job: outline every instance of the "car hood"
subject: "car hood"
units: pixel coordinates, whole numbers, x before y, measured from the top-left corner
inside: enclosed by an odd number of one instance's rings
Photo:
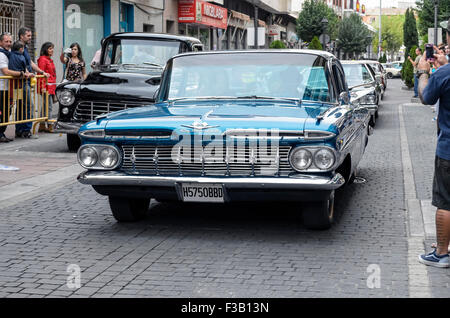
[[[137,73],[139,72],[114,71],[115,70],[103,72],[98,71],[90,73],[86,80],[82,82],[79,86],[78,92],[80,99],[87,100],[96,100],[101,99],[142,102],[154,100],[154,94],[159,86],[159,82],[155,83],[151,78],[160,77],[162,72],[156,69],[155,69]]]
[[[189,132],[194,133],[200,132],[204,134],[210,130],[214,133],[226,131],[232,129],[274,129],[296,131],[304,131],[306,126],[321,130],[332,130],[333,120],[317,120],[316,117],[331,106],[319,104],[304,105],[300,106],[293,103],[255,102],[242,102],[236,103],[223,102],[219,103],[208,103],[174,106],[169,107],[160,104],[132,109],[111,114],[102,119],[106,131],[125,131],[153,129],[166,129],[183,133]],[[193,129],[197,125],[203,125],[205,129]]]

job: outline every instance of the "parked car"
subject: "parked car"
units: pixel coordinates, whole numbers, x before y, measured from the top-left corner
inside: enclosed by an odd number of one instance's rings
[[[155,104],[103,115],[79,128],[82,145],[78,151],[78,161],[86,170],[77,177],[81,183],[91,185],[99,193],[108,197],[112,213],[117,221],[135,221],[143,218],[149,207],[150,197],[160,201],[204,202],[259,201],[290,201],[301,202],[296,206],[302,211],[305,227],[312,229],[328,229],[334,220],[335,190],[352,181],[368,142],[369,114],[366,108],[350,103],[350,95],[341,64],[331,53],[308,50],[259,50],[192,53],[181,54],[170,59],[164,72]]]
[[[381,101],[384,97],[384,92],[386,91],[387,87],[387,77],[386,72],[383,67],[378,61],[368,60],[363,60],[365,61],[361,61],[371,66],[375,73],[377,81],[381,84],[382,88]]]
[[[80,127],[87,122],[95,120],[97,116],[119,110],[137,107],[154,102],[154,94],[159,86],[161,74],[168,59],[179,53],[194,51],[201,51],[203,46],[199,40],[191,37],[161,34],[141,33],[116,33],[109,36],[102,41],[100,64],[82,83],[68,82],[59,85],[56,90],[56,95],[60,105],[55,132],[67,133],[67,145],[70,150],[76,150],[81,145],[77,134]]]
[[[395,64],[389,63],[385,63],[387,64],[382,64],[386,72],[386,75],[388,79],[394,78],[397,77],[401,77],[401,67],[399,68],[394,65]]]
[[[370,121],[370,125],[374,128],[378,115],[378,105],[382,89],[375,79],[375,74],[369,65],[361,61],[341,61],[344,70],[347,83],[351,92],[352,100],[353,102],[361,104],[369,110],[371,118]]]

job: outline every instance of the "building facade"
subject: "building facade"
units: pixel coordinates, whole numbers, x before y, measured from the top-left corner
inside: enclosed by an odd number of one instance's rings
[[[163,16],[166,0],[136,0],[132,1],[108,0],[41,0],[34,1],[35,11],[35,29],[36,47],[39,48],[46,40],[55,43],[55,54],[53,58],[57,69],[58,82],[63,76],[63,66],[59,61],[59,56],[63,48],[69,47],[71,43],[76,42],[80,44],[87,67],[87,71],[90,72],[90,63],[95,53],[100,47],[100,40],[114,32],[163,32]],[[36,57],[39,52],[36,50]]]

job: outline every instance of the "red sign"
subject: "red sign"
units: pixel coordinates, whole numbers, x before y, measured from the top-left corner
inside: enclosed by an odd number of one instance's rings
[[[178,21],[181,23],[196,23],[206,25],[223,29],[227,29],[227,9],[201,0],[179,0],[178,11]]]
[[[359,12],[360,10],[360,5],[359,0],[356,2],[356,11]]]

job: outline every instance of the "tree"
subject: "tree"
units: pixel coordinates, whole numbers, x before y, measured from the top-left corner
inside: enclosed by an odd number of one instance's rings
[[[327,6],[326,4],[321,1],[313,0],[306,0],[303,4],[302,9],[297,20],[297,33],[300,38],[304,41],[308,42],[312,41],[313,37],[315,36],[319,37],[323,32],[321,20],[326,17],[328,21],[328,25],[327,34],[330,36],[331,40],[336,40],[337,32],[339,24],[339,19],[332,9]]]
[[[411,47],[419,45],[418,40],[418,35],[416,21],[413,10],[410,10],[408,8],[405,14],[405,24],[404,22],[403,28],[404,44],[406,48],[405,53],[405,60],[411,48]]]
[[[414,73],[413,66],[409,59],[405,59],[401,72],[402,79],[407,87],[412,88],[410,87],[414,87]],[[407,55],[411,56],[412,60],[413,59],[414,61],[417,56],[415,52],[417,46],[413,46],[409,51]]]
[[[323,48],[317,36],[314,36],[312,40],[309,44],[308,49],[317,50],[323,50]]]
[[[387,61],[387,59],[386,54],[384,54],[379,58],[379,62],[382,63],[386,63]]]
[[[418,27],[419,33],[424,41],[427,42],[424,37],[428,35],[428,28],[434,28],[434,5],[433,0],[419,0],[415,2],[417,6],[418,23]],[[438,17],[438,22],[446,20],[450,17],[450,0],[439,0]],[[445,30],[443,30],[443,40],[446,41]]]
[[[270,44],[269,48],[274,49],[286,49],[286,45],[280,40],[276,40],[274,41]]]
[[[366,26],[362,21],[360,16],[356,13],[352,13],[349,17],[343,19],[340,25],[338,33],[337,47],[342,50],[346,54],[359,54],[365,51],[367,47],[371,41],[371,37],[370,32]]]

